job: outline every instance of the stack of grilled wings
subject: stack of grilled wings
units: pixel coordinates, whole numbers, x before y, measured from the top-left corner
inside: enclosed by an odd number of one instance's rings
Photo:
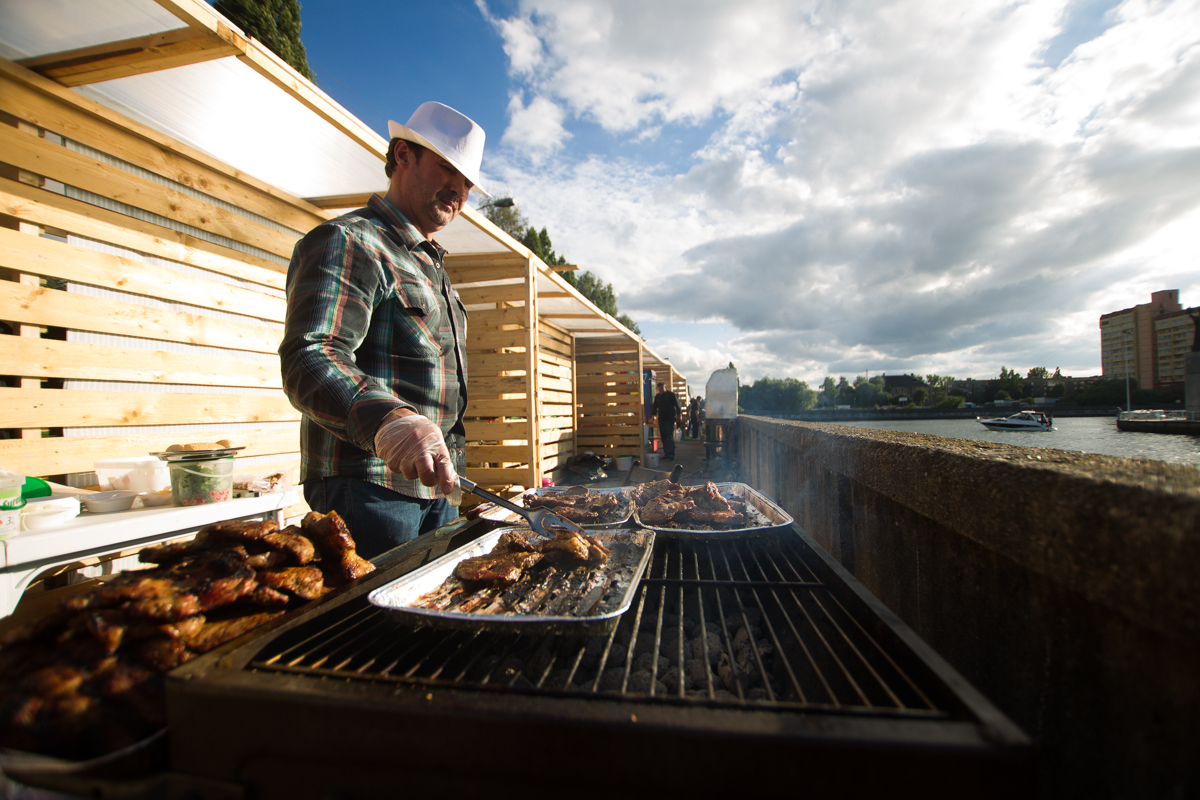
[[[624,521],[628,515],[628,495],[615,492],[604,492],[592,491],[582,486],[576,486],[563,491],[555,491],[524,498],[524,503],[527,508],[548,508],[561,517],[582,524],[600,524]]]
[[[52,613],[30,624],[9,630],[0,640],[0,746],[66,758],[90,758],[138,741],[166,724],[161,674],[282,614],[290,606],[310,600],[373,571],[374,566],[357,555],[352,537],[338,514],[309,513],[300,525],[280,530],[274,522],[223,522],[205,527],[189,542],[142,549],[138,560],[156,567],[125,572],[108,582],[64,600]]]
[[[712,481],[701,486],[685,487],[667,479],[639,485],[634,492],[634,500],[638,507],[638,518],[643,525],[689,528],[711,527],[717,529],[747,527],[753,524],[744,502],[725,498]]]

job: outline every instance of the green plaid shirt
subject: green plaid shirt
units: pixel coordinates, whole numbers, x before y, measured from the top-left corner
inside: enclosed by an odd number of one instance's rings
[[[279,350],[284,389],[292,404],[303,413],[301,428],[301,482],[333,476],[360,478],[412,497],[437,497],[433,490],[390,471],[374,454],[374,437],[385,415],[400,407],[411,408],[432,420],[445,433],[457,471],[463,472],[463,416],[466,406],[466,310],[441,266],[445,250],[424,238],[388,201],[375,194],[366,207],[319,225],[297,243],[288,270],[285,330]]]

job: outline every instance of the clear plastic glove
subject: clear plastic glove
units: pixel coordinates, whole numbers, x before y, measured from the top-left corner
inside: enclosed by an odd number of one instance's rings
[[[427,418],[418,414],[403,416],[394,416],[387,419],[377,432],[375,438],[376,455],[393,471],[410,480],[419,479],[424,486],[439,487],[444,496],[452,494],[458,486],[457,476],[440,428]]]

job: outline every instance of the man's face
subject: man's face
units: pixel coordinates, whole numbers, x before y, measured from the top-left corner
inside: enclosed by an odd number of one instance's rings
[[[407,143],[397,143],[397,166],[389,196],[410,222],[427,237],[446,227],[461,210],[466,201],[472,184],[449,162],[434,152],[426,149],[418,159],[415,149],[406,147]]]

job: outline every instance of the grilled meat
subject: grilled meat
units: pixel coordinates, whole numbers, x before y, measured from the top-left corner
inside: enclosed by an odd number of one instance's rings
[[[316,557],[317,546],[296,527],[280,532],[274,523],[227,522],[204,527],[192,541],[145,548],[138,558],[155,568],[124,573],[103,584],[67,599],[35,622],[9,631],[0,641],[0,746],[67,758],[91,758],[141,740],[165,724],[165,701],[161,674],[282,614],[294,595],[307,599],[325,592],[324,569],[305,565]],[[321,566],[340,576],[361,569],[353,542],[344,525],[333,525],[317,514],[306,522],[333,543]]]
[[[306,600],[315,599],[328,591],[324,585],[324,579],[320,569],[310,566],[302,567],[288,567],[258,572],[258,581],[269,588],[284,591]]]
[[[636,503],[639,508],[646,506],[649,502],[665,492],[683,488],[680,485],[668,479],[661,480],[639,485],[634,491],[634,498]]]
[[[304,535],[314,543],[321,553],[322,569],[327,584],[337,587],[348,583],[374,571],[374,565],[357,555],[354,542],[347,527],[335,510],[326,515],[311,512],[303,518],[301,527]]]
[[[495,581],[510,583],[519,579],[523,571],[542,560],[542,553],[516,553],[504,553],[498,556],[490,554],[462,561],[456,566],[454,575],[463,580],[474,581]]]

